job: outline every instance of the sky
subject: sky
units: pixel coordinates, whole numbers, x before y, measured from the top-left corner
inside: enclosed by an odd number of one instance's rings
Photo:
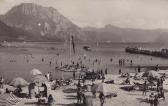
[[[168,0],[0,0],[0,14],[4,14],[5,13],[14,6],[24,2],[31,2],[45,6],[49,7],[47,6],[53,7],[56,9],[63,15],[69,19],[74,23],[81,27],[85,27],[89,26],[96,27],[102,27],[108,24],[114,25],[119,27],[130,28],[152,29],[168,29]]]

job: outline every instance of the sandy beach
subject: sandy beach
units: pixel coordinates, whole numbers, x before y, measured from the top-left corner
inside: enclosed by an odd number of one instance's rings
[[[151,105],[147,102],[149,98],[149,93],[150,95],[151,91],[147,92],[147,94],[146,96],[142,95],[142,91],[135,91],[137,90],[131,91],[125,91],[119,88],[127,85],[120,85],[120,84],[123,80],[123,78],[120,78],[119,75],[107,75],[106,78],[110,78],[115,80],[117,82],[114,84],[110,84],[109,87],[112,88],[111,91],[117,93],[117,97],[107,98],[106,98],[104,106],[149,106]],[[68,86],[61,88],[57,90],[51,90],[51,92],[49,93],[53,94],[54,99],[55,101],[55,105],[53,106],[77,106],[76,92],[72,93],[67,93],[63,92],[64,90],[71,89],[76,89],[76,86]],[[38,105],[37,104],[37,99],[24,99],[16,106],[40,106]],[[167,96],[168,98],[168,94],[166,91],[165,96],[166,100],[159,100],[159,106],[167,106],[168,101]],[[97,97],[93,99],[93,106],[100,106],[100,102],[98,97]],[[167,78],[164,85],[164,88],[167,92],[168,90],[168,84],[166,83],[168,80]]]

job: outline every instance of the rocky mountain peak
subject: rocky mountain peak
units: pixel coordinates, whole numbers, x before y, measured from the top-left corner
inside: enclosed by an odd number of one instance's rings
[[[58,12],[55,8],[51,7],[43,7],[43,6],[32,3],[23,3],[19,5],[14,7],[10,10],[4,15],[0,17],[1,20],[6,24],[11,27],[20,28],[20,29],[28,31],[32,33],[32,35],[45,37],[53,39],[65,40],[68,36],[73,35],[78,39],[81,39],[82,32],[80,28],[74,24],[68,19]]]

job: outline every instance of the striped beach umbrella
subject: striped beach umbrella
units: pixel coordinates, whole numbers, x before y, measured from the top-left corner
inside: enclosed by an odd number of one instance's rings
[[[1,95],[0,96],[0,106],[11,106],[16,105],[19,101],[20,103],[20,99],[15,96],[16,95],[10,94],[3,94]]]

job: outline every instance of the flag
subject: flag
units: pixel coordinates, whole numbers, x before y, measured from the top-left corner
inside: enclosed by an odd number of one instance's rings
[[[74,54],[75,52],[75,47],[74,38],[75,37],[71,36],[71,41]]]

